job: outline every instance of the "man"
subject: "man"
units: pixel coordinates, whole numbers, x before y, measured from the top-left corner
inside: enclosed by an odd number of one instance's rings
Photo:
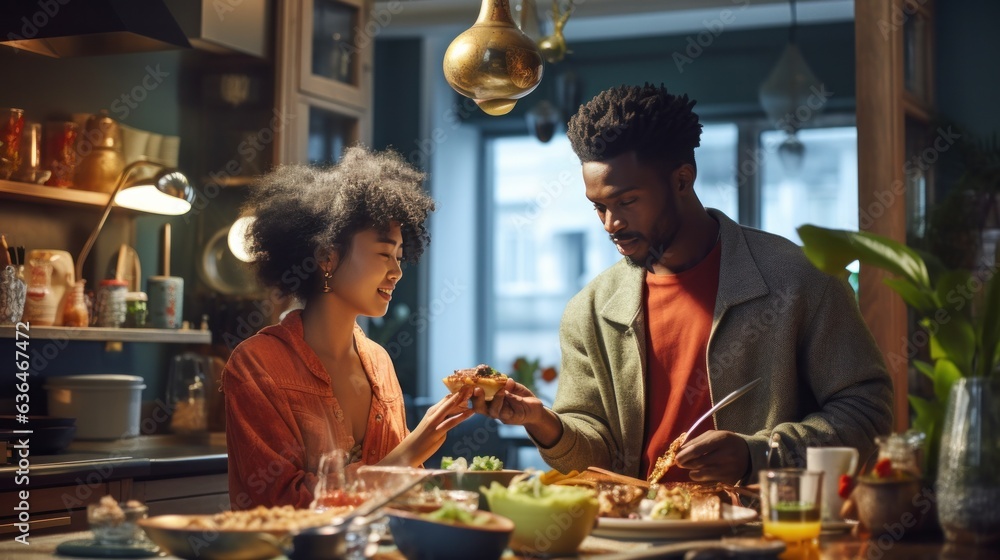
[[[844,283],[813,268],[796,245],[781,237],[740,226],[720,212],[703,208],[693,187],[698,173],[693,151],[700,143],[701,126],[688,98],[648,84],[643,87],[618,87],[602,92],[570,119],[568,135],[581,162],[586,194],[608,234],[624,258],[594,279],[568,303],[560,329],[562,368],[554,410],[545,409],[529,391],[512,381],[489,403],[474,396],[473,407],[508,424],[524,424],[549,465],[563,472],[597,466],[645,479],[668,445],[723,396],[759,377],[763,382],[690,435],[677,455],[677,466],[663,479],[753,483],[759,470],[765,467],[772,433],[780,438],[771,466],[804,466],[806,446],[852,446],[866,458],[874,448],[874,437],[891,431],[892,387],[880,354],[859,313],[852,290]]]

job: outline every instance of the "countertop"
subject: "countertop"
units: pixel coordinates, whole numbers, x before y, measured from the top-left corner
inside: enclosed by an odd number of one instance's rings
[[[106,481],[124,478],[156,478],[168,476],[183,476],[227,472],[228,460],[224,434],[214,433],[194,436],[160,435],[138,437],[113,441],[77,441],[72,443],[65,453],[54,455],[29,455],[31,487],[37,487],[79,483],[80,477],[99,470]],[[11,460],[14,464],[0,466],[0,491],[19,489],[14,480],[18,470],[16,450]]]

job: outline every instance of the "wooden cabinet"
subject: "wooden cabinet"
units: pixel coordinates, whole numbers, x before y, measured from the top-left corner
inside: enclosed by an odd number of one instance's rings
[[[213,514],[230,509],[228,489],[228,475],[223,473],[196,476],[147,480],[135,480],[132,485],[131,498],[143,502],[149,509],[149,516],[168,514]]]
[[[304,0],[300,2],[287,2],[279,5],[276,50],[276,101],[280,127],[276,127],[276,163],[330,164],[337,161],[345,147],[358,142],[369,144],[371,137],[371,97],[373,44],[379,28],[370,17],[373,0]]]
[[[74,485],[29,489],[13,490],[0,493],[0,540],[7,540],[23,532],[18,529],[19,517],[26,504],[28,508],[30,533],[34,535],[70,532],[88,529],[87,514],[87,506],[100,500],[104,495],[110,495],[121,501],[126,499],[132,482],[127,480],[86,483]],[[22,493],[28,491],[27,499],[22,499]]]

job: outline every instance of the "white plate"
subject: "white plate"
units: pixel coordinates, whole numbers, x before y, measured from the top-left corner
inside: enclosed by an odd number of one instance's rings
[[[753,509],[722,504],[722,519],[705,521],[677,520],[654,520],[611,518],[599,518],[598,523],[592,534],[606,537],[631,539],[686,539],[729,534],[735,528],[757,518],[757,512]]]

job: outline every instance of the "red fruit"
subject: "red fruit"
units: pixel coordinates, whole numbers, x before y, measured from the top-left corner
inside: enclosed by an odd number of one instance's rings
[[[874,468],[874,474],[879,478],[889,478],[893,473],[892,461],[888,458],[883,458],[877,462]]]
[[[541,378],[546,382],[551,382],[555,380],[557,376],[557,373],[554,367],[548,367],[543,370],[541,374]]]
[[[854,486],[854,482],[851,476],[845,474],[840,476],[839,480],[838,491],[838,495],[843,499],[847,499],[850,495],[852,491]]]

